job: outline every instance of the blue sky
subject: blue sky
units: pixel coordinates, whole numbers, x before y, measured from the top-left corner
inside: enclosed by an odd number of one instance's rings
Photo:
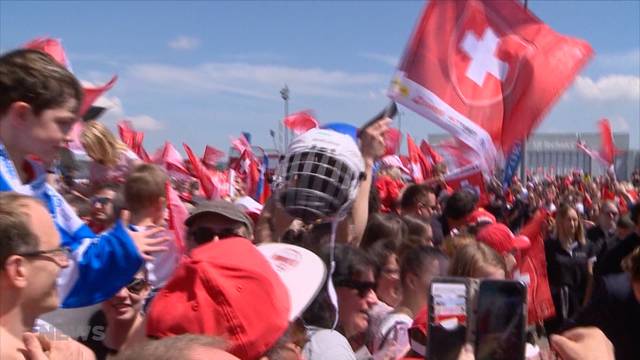
[[[171,1],[109,2],[14,1],[0,0],[0,51],[8,51],[37,36],[50,36],[62,39],[76,75],[85,81],[104,83],[114,74],[119,74],[119,81],[107,97],[113,108],[103,120],[112,125],[120,118],[130,118],[137,127],[146,131],[145,145],[151,152],[167,139],[177,144],[184,141],[201,151],[207,143],[226,149],[231,135],[246,131],[253,133],[254,143],[270,147],[269,129],[276,129],[283,115],[283,103],[278,93],[285,82],[291,90],[290,110],[313,109],[319,122],[364,122],[387,103],[385,92],[397,61],[425,3],[420,1],[325,1],[279,2]],[[614,132],[630,132],[632,146],[637,148],[640,128],[640,1],[553,1],[529,0],[529,9],[558,32],[582,38],[589,41],[597,54],[569,90],[546,117],[537,132],[596,132],[596,121],[603,117],[610,118]],[[419,139],[441,130],[404,108],[401,128]]]

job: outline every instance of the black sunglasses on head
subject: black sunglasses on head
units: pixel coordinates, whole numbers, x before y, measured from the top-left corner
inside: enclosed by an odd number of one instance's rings
[[[370,291],[375,291],[377,285],[375,282],[361,281],[349,279],[342,280],[336,281],[334,285],[337,287],[344,287],[357,290],[359,296],[363,298],[368,295]]]

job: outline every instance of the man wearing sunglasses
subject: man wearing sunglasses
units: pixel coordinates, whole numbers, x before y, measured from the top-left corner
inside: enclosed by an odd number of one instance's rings
[[[92,231],[99,233],[111,227],[115,222],[116,218],[114,208],[114,200],[116,197],[117,192],[115,187],[111,185],[105,185],[98,189],[91,198],[91,219],[89,225]]]
[[[185,224],[187,227],[187,245],[188,251],[196,247],[211,241],[221,240],[230,237],[242,237],[253,241],[253,224],[251,220],[238,206],[226,201],[218,200],[214,201],[204,201],[197,205],[192,214],[186,219]]]
[[[34,335],[24,333],[31,332],[37,317],[58,308],[60,301],[56,285],[56,280],[61,270],[69,266],[69,249],[61,247],[61,239],[51,217],[41,202],[34,198],[11,192],[1,192],[0,200],[0,359],[22,359],[28,348],[23,341],[34,340]],[[68,341],[68,346],[76,343]],[[28,353],[30,358],[35,354]]]

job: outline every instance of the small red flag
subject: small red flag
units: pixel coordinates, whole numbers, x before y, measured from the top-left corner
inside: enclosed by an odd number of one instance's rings
[[[209,145],[206,145],[202,160],[206,165],[213,167],[215,167],[217,163],[225,154],[223,151]]]
[[[144,132],[138,132],[134,130],[132,126],[130,121],[126,120],[122,120],[117,124],[120,137],[124,144],[132,151],[143,161],[148,163],[151,162],[151,158],[146,151],[143,146]]]
[[[171,186],[170,181],[165,184],[166,190],[167,207],[169,216],[169,220],[168,222],[169,228],[174,234],[174,238],[176,242],[177,248],[181,254],[185,252],[185,242],[186,226],[183,224],[189,215],[188,211],[184,205],[177,192]]]
[[[112,88],[115,84],[118,78],[115,74],[110,81],[103,85],[95,87],[83,87],[84,94],[82,103],[80,107],[79,114],[82,117],[86,112],[97,99],[103,94]]]
[[[283,122],[284,126],[291,130],[297,134],[301,134],[311,129],[316,128],[319,126],[311,110],[304,110],[290,115],[284,118]]]
[[[191,176],[191,174],[185,167],[183,158],[177,150],[169,141],[165,141],[164,146],[155,153],[152,159],[154,163],[164,166],[167,171],[172,171],[177,172],[184,175]]]
[[[418,184],[423,182],[431,177],[432,170],[431,165],[427,160],[424,155],[420,152],[413,139],[408,133],[407,138],[408,154],[410,165],[409,169],[414,180]]]
[[[399,149],[402,136],[401,132],[397,129],[393,128],[389,128],[387,132],[386,131],[384,135],[385,147],[385,155],[395,155]]]
[[[444,162],[444,158],[430,146],[426,140],[422,140],[420,146],[422,153],[430,158],[433,164],[438,164]]]
[[[522,229],[519,234],[527,236],[531,243],[530,248],[524,251],[521,260],[518,265],[519,274],[517,277],[527,284],[528,312],[528,324],[537,324],[546,319],[555,316],[555,309],[550,290],[547,272],[547,265],[544,246],[544,240],[545,236],[544,231],[545,223],[549,215],[545,210],[539,210],[534,216]]]
[[[615,158],[618,152],[616,148],[614,143],[612,130],[609,121],[606,119],[601,119],[598,124],[600,130],[601,142],[601,149],[600,153],[603,159],[610,165],[615,162]]]
[[[63,48],[60,40],[51,38],[41,37],[43,38],[37,38],[30,41],[23,46],[24,48],[29,49],[38,50],[46,53],[59,63],[67,68],[70,68],[70,64]]]
[[[60,64],[71,71],[70,64],[60,40],[51,38],[37,38],[24,45],[24,48],[38,50],[46,53],[49,55]],[[79,115],[82,117],[95,101],[104,93],[112,88],[115,84],[117,80],[117,76],[113,76],[111,80],[102,86],[90,87],[83,86],[83,92],[84,94],[82,103],[79,109]]]
[[[183,142],[183,146],[187,155],[194,173],[200,184],[202,190],[204,194],[207,199],[212,199],[218,196],[218,193],[211,178],[208,173],[201,161],[187,144]]]

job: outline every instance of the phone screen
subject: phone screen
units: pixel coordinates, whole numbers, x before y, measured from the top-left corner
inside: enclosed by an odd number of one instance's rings
[[[524,359],[525,343],[525,328],[526,324],[525,313],[526,289],[522,283],[514,281],[485,280],[480,283],[477,298],[477,315],[476,322],[477,326],[475,350],[476,354],[476,360],[520,360]]]
[[[467,302],[468,292],[466,283],[434,282],[431,285],[431,292],[429,310],[428,351],[427,358],[437,360],[456,360],[463,345],[465,344],[468,325],[467,312]]]

